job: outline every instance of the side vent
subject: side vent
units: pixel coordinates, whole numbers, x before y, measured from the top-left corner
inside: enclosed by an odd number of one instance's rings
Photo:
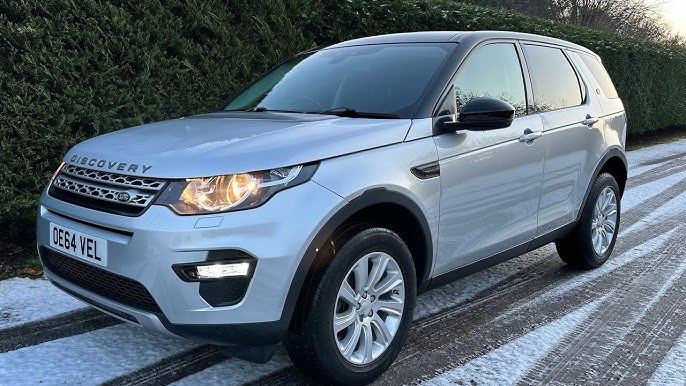
[[[440,176],[440,165],[438,161],[434,161],[429,163],[417,166],[412,168],[411,171],[413,175],[420,179],[428,179]]]

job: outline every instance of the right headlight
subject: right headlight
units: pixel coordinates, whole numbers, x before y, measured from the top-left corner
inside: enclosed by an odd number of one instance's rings
[[[278,192],[285,189],[305,182],[310,179],[319,164],[306,164],[263,171],[215,176],[172,181],[157,199],[155,204],[168,206],[178,214],[183,215],[189,215],[226,212],[252,208],[261,205]]]

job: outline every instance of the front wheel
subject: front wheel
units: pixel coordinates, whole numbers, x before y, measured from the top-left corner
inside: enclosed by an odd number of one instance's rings
[[[365,384],[374,380],[386,370],[397,356],[408,334],[414,309],[416,293],[416,277],[412,257],[407,247],[397,234],[384,228],[371,228],[356,234],[335,254],[329,266],[314,278],[312,288],[314,292],[303,311],[305,315],[301,326],[290,331],[285,343],[290,357],[302,370],[316,377],[340,384]]]
[[[607,261],[614,248],[620,224],[621,196],[617,182],[611,174],[603,173],[595,180],[579,221],[573,232],[568,236],[556,242],[556,246],[558,253],[564,262],[571,266],[584,269],[591,269],[599,267]]]

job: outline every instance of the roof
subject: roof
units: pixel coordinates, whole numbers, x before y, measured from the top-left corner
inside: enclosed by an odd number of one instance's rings
[[[428,31],[426,32],[417,32],[401,33],[382,35],[367,37],[346,41],[330,46],[329,48],[364,45],[399,43],[430,43],[459,42],[464,40],[477,41],[492,39],[502,39],[506,38],[537,42],[557,45],[575,49],[581,51],[592,53],[589,49],[573,43],[559,39],[540,35],[506,31]]]

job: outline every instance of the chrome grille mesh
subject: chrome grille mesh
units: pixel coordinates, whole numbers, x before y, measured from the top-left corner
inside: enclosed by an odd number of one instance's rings
[[[128,176],[85,168],[73,165],[65,165],[60,171],[52,183],[53,187],[62,191],[96,200],[122,205],[143,210],[151,204],[157,194],[165,186],[165,180],[133,176]],[[129,200],[119,200],[120,194],[124,192],[128,194]]]
[[[111,185],[129,188],[137,188],[156,191],[162,188],[165,182],[164,180],[154,179],[141,177],[120,175],[107,172],[84,168],[73,165],[65,165],[61,171],[61,173],[87,180],[103,183]]]

